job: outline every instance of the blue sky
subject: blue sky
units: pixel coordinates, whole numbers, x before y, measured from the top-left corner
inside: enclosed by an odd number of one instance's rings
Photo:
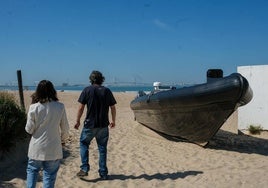
[[[237,66],[256,65],[268,64],[268,1],[262,0],[138,0],[29,0],[0,0],[0,84],[7,84],[16,83],[17,78],[16,71],[21,69],[24,85],[33,85],[35,81],[39,81],[43,79],[49,79],[56,85],[66,82],[73,84],[88,83],[88,76],[92,70],[100,70],[106,78],[106,83],[117,82],[132,82],[151,83],[156,80],[165,83],[200,83],[206,81],[206,70],[212,68],[222,68],[225,76],[237,71]]]

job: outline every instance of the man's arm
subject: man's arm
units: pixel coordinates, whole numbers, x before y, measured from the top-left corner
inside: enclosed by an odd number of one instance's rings
[[[110,123],[110,127],[113,128],[115,127],[116,113],[116,109],[115,105],[111,106],[110,107],[111,111],[112,121]]]
[[[80,120],[84,110],[85,105],[80,103],[77,114],[77,118],[76,123],[74,127],[76,129],[78,129],[80,125]]]

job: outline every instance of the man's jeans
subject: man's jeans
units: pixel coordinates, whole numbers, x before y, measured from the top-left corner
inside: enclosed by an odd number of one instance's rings
[[[80,140],[80,153],[82,165],[80,167],[84,172],[88,172],[90,170],[89,159],[89,147],[91,140],[95,137],[98,146],[99,154],[99,174],[102,178],[102,176],[106,176],[108,173],[107,164],[106,166],[107,154],[107,146],[109,135],[109,131],[108,127],[100,128],[86,128],[84,127],[81,133]]]
[[[56,160],[46,161],[42,161],[30,159],[28,160],[27,173],[27,188],[35,188],[39,172],[41,169],[42,167],[43,169],[43,188],[54,188],[54,186],[56,179],[57,173],[60,166],[60,159]]]

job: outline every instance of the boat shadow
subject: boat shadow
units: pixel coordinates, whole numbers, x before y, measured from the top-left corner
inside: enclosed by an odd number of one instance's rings
[[[146,174],[142,174],[137,176],[133,175],[117,174],[113,174],[109,175],[108,181],[114,180],[123,180],[121,181],[132,179],[130,180],[142,179],[151,180],[155,179],[160,180],[164,180],[168,179],[175,180],[180,178],[184,178],[188,176],[194,176],[204,173],[201,171],[183,171],[183,172],[165,173],[158,173],[151,175]],[[99,178],[95,179],[91,179],[81,178],[80,179],[87,182],[95,183],[99,181],[106,181],[108,180],[102,180]]]
[[[268,140],[263,138],[258,138],[253,136],[247,135],[239,131],[239,133],[237,134],[222,130],[219,130],[215,136],[211,139],[205,147],[206,148],[211,149],[224,150],[233,151],[241,153],[246,153],[251,154],[253,153],[268,156]]]
[[[237,134],[230,132],[222,130],[219,130],[209,141],[205,146],[198,145],[201,147],[208,149],[225,150],[229,151],[233,151],[241,153],[246,153],[251,154],[253,153],[268,156],[268,139],[260,138],[252,136],[247,135],[241,132]],[[171,136],[161,133],[157,132],[159,135],[171,141],[180,142],[184,142],[193,143],[185,139],[178,137]]]

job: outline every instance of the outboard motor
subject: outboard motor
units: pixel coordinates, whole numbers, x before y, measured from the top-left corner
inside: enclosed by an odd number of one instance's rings
[[[161,82],[154,82],[153,84],[154,90],[159,90],[161,85],[162,85]]]
[[[223,73],[222,69],[208,69],[207,74],[207,82],[210,82],[223,77]]]

